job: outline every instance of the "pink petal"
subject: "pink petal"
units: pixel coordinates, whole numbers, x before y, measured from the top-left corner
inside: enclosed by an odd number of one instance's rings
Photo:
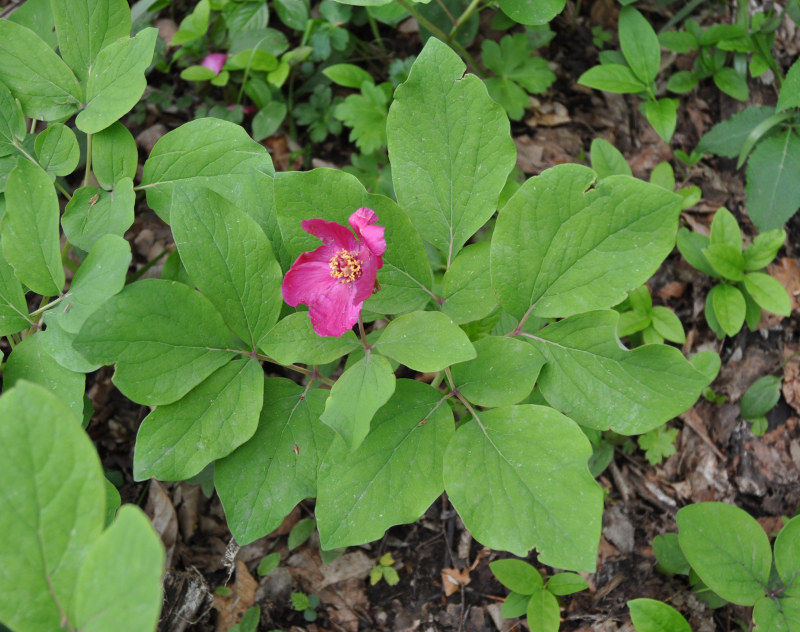
[[[362,301],[354,301],[354,284],[336,283],[330,291],[317,297],[309,307],[309,314],[313,329],[318,335],[339,337],[355,325],[361,312]]]
[[[323,246],[314,251],[301,254],[284,277],[282,285],[282,294],[286,303],[294,307],[301,303],[309,305],[315,301],[318,296],[330,291],[337,281],[331,277],[329,263],[331,257],[335,251],[333,248]]]
[[[353,300],[363,302],[370,298],[374,289],[377,272],[382,266],[382,257],[376,256],[371,253],[370,249],[363,246],[358,254],[362,262],[361,275],[354,283],[357,289]]]
[[[345,227],[337,223],[318,219],[302,220],[302,227],[304,231],[321,239],[324,245],[334,245],[338,248],[344,248],[348,250],[355,250],[356,246],[356,240],[352,233]]]
[[[350,216],[349,222],[359,239],[363,241],[375,255],[382,256],[386,249],[386,244],[384,236],[385,227],[374,225],[378,220],[377,216],[373,210],[366,207],[361,207]]]
[[[223,53],[213,53],[206,56],[203,60],[200,65],[210,69],[217,75],[220,73],[227,59],[227,55]]]

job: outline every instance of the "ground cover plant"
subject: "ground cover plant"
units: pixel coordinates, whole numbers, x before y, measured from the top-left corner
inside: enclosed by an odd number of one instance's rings
[[[617,460],[639,446],[651,466],[677,455],[676,416],[713,446],[696,413],[742,324],[757,331],[766,310],[785,318],[795,306],[789,281],[762,272],[785,246],[786,232],[778,227],[742,241],[747,219],[720,207],[706,226],[684,214],[700,201],[699,187],[660,161],[645,180],[606,139],[591,138],[591,167],[568,160],[527,176],[517,168],[520,152],[511,131],[557,76],[537,51],[555,36],[548,26],[565,2],[375,3],[209,1],[187,3],[111,0],[29,1],[0,22],[0,335],[4,336],[0,414],[0,527],[11,536],[0,545],[0,621],[13,630],[148,630],[175,628],[169,622],[175,539],[155,515],[162,482],[214,499],[226,534],[218,590],[200,589],[193,616],[200,620],[212,599],[218,629],[274,629],[293,624],[358,630],[358,617],[337,620],[328,582],[297,573],[280,593],[257,597],[244,557],[272,592],[282,572],[311,550],[332,569],[355,564],[377,590],[395,590],[404,583],[403,553],[386,550],[362,561],[356,550],[422,519],[443,499],[467,539],[461,568],[441,569],[444,594],[464,593],[472,571],[484,567],[512,591],[495,618],[525,616],[531,630],[559,630],[564,605],[599,579],[610,536],[603,528],[607,470],[619,481]],[[746,600],[715,581],[710,540],[682,523],[711,505],[690,505],[678,511],[682,553],[705,584],[730,603],[756,607],[751,619],[763,629],[795,629],[796,531],[789,520],[775,543],[775,556],[762,557]],[[644,115],[667,142],[678,125],[678,99],[661,97],[656,80],[661,54],[655,29],[641,11],[628,5],[618,11],[621,58],[608,55],[580,78],[585,86],[645,95]],[[654,280],[677,251],[714,281],[713,287],[697,275],[711,342],[703,346],[655,291]],[[192,99],[191,120],[177,121],[148,145],[130,129],[154,92],[147,84],[166,72],[207,93]],[[102,389],[113,385],[138,416],[126,461],[101,469]],[[287,167],[337,133],[354,147],[353,168],[300,170]],[[742,413],[763,434],[781,382],[772,375],[742,396]],[[672,607],[637,592],[626,599],[636,630],[655,630],[660,616],[689,625]],[[379,35],[412,15],[422,37],[414,53],[392,61]],[[308,143],[279,170],[273,135],[283,125],[296,135]],[[137,262],[143,214],[167,237],[165,247]],[[169,48],[153,26],[160,11],[179,11]],[[635,77],[636,91],[603,84],[610,68]],[[150,523],[140,508],[144,496],[119,492],[127,485],[148,485]],[[289,623],[274,620],[265,606],[279,595]],[[386,67],[364,66],[359,56],[382,48]],[[792,111],[791,80],[789,71],[776,107]],[[479,39],[481,13],[501,35]],[[792,515],[798,501],[787,497],[780,511]],[[543,572],[510,554],[562,572]],[[382,44],[365,45],[364,32]]]

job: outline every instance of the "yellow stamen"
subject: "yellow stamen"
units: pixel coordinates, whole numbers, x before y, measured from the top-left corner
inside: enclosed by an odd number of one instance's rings
[[[329,265],[331,272],[331,277],[343,283],[351,283],[360,277],[362,273],[362,261],[357,257],[355,253],[342,248],[330,260]]]

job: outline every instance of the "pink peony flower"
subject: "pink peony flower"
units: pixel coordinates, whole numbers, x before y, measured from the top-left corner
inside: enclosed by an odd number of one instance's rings
[[[200,65],[213,71],[215,75],[219,75],[227,59],[227,55],[223,53],[214,53],[206,56],[202,61]]]
[[[385,251],[384,227],[376,225],[377,217],[372,209],[362,207],[355,211],[348,220],[356,236],[340,224],[319,219],[305,220],[301,224],[304,230],[322,240],[322,245],[312,252],[306,252],[300,255],[285,276],[282,286],[282,294],[285,302],[294,307],[301,303],[308,305],[313,330],[320,336],[340,336],[353,327],[358,320],[363,303],[371,296],[376,285],[376,274],[383,264],[382,256]]]

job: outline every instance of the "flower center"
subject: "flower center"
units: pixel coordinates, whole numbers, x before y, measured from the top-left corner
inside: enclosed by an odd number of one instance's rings
[[[333,256],[329,262],[329,267],[331,271],[331,277],[342,283],[351,283],[360,277],[362,273],[362,261],[358,258],[356,253],[342,249]]]

